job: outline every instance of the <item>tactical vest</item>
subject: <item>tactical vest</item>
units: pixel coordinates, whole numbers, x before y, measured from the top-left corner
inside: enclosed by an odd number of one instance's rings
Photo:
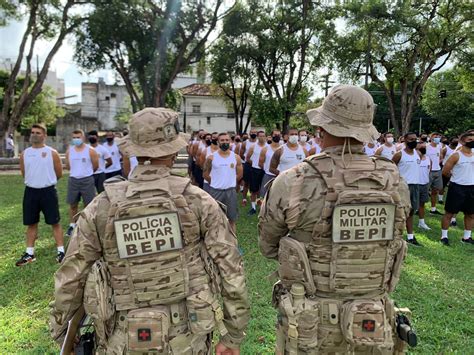
[[[309,174],[303,174],[304,184],[310,184],[313,176],[323,178],[327,189],[324,195],[324,205],[321,216],[316,216],[312,233],[305,244],[292,237],[299,235],[297,230],[290,231],[290,235],[280,240],[279,257],[280,266],[279,271],[280,282],[274,286],[274,305],[280,312],[280,321],[277,352],[293,354],[310,354],[331,352],[376,354],[381,353],[392,354],[395,348],[403,348],[396,340],[394,315],[396,311],[387,294],[393,290],[398,282],[407,247],[402,238],[405,211],[398,190],[400,177],[396,165],[383,158],[368,158],[360,154],[353,155],[347,168],[340,166],[329,154],[323,153],[308,158],[301,169]],[[303,186],[303,181],[298,181],[299,186]]]
[[[108,283],[113,291],[112,301],[114,314],[118,314],[114,329],[110,329],[110,321],[101,316],[101,310],[107,302],[95,302],[94,297],[101,299],[94,291],[94,284],[99,284],[102,277],[94,277],[97,273],[91,272],[86,283],[92,286],[85,289],[84,306],[96,324],[96,331],[103,329],[98,335],[100,348],[104,352],[137,352],[154,350],[158,353],[193,353],[206,347],[206,337],[218,326],[222,336],[227,332],[222,322],[223,316],[217,297],[216,284],[210,280],[216,275],[210,270],[211,262],[201,238],[198,219],[182,195],[190,182],[180,177],[169,176],[162,179],[138,183],[123,181],[105,184],[105,191],[110,202],[108,210],[99,208],[97,220],[98,233],[103,252],[103,268],[107,271]]]

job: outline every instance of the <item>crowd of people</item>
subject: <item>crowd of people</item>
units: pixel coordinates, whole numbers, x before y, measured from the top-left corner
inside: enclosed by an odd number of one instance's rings
[[[256,214],[264,196],[268,185],[276,176],[303,161],[307,156],[320,153],[323,149],[320,131],[312,132],[290,128],[286,133],[274,128],[268,136],[263,130],[250,129],[249,134],[236,135],[225,132],[207,133],[203,129],[193,133],[188,145],[188,173],[193,183],[207,192],[224,207],[231,226],[236,232],[239,198],[241,206],[246,206],[251,198],[247,216]],[[449,226],[456,226],[456,214],[464,212],[464,226],[463,243],[474,244],[471,235],[474,213],[474,129],[450,139],[436,132],[418,135],[410,131],[396,141],[391,131],[381,135],[377,141],[366,143],[362,151],[369,156],[378,156],[394,161],[409,187],[412,211],[406,223],[407,242],[413,245],[420,245],[415,236],[413,217],[418,214],[418,228],[428,231],[432,228],[425,222],[425,203],[430,203],[429,214],[442,216],[441,243],[449,245],[448,232]],[[46,129],[42,124],[34,124],[31,129],[30,146],[20,156],[20,168],[26,184],[23,203],[23,221],[26,226],[26,251],[15,265],[21,266],[35,260],[34,244],[36,239],[40,212],[44,214],[45,222],[52,226],[57,246],[57,261],[61,262],[64,257],[64,244],[59,212],[59,206],[56,185],[63,172],[59,154],[53,149],[45,145]],[[111,131],[105,133],[105,142],[101,143],[99,134],[95,129],[86,134],[81,130],[74,130],[71,135],[71,144],[65,155],[65,166],[69,173],[66,202],[69,206],[69,225],[65,234],[71,236],[76,224],[80,201],[86,206],[104,190],[104,181],[117,175],[128,176],[138,163],[135,156],[123,156],[114,141],[117,134]],[[443,204],[447,192],[444,215],[437,208],[437,204]]]
[[[241,205],[246,207],[250,191],[250,207],[248,211],[249,216],[256,214],[266,191],[267,184],[280,173],[293,167],[310,155],[322,152],[320,132],[316,131],[314,135],[306,130],[299,130],[291,128],[284,134],[275,128],[269,136],[263,131],[250,130],[249,134],[237,135],[216,132],[210,133],[200,130],[194,133],[188,147],[188,173],[192,177],[194,184],[202,188],[225,206],[228,219],[234,229],[237,216],[238,195],[242,194]],[[362,151],[369,156],[376,156],[391,160],[397,164],[401,176],[409,185],[412,210],[406,224],[407,242],[413,245],[420,246],[414,234],[413,216],[418,215],[418,228],[427,231],[431,230],[425,220],[425,204],[430,203],[429,215],[442,216],[442,232],[440,240],[445,245],[449,245],[448,232],[449,226],[456,226],[456,215],[460,212],[464,212],[464,231],[462,243],[474,244],[471,234],[474,214],[474,157],[472,153],[474,146],[474,129],[457,136],[449,138],[437,132],[418,135],[412,132],[402,135],[396,142],[393,133],[387,132],[376,141],[365,143]],[[437,204],[444,204],[444,195],[447,195],[444,214],[437,209]]]

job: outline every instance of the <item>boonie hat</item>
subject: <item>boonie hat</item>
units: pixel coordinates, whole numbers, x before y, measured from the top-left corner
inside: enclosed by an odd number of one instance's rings
[[[170,109],[164,108],[146,108],[135,113],[132,117],[129,123],[129,134],[117,141],[117,145],[122,153],[128,156],[145,157],[155,158],[170,155],[175,153],[187,146],[187,135],[179,132],[178,113]]]
[[[375,105],[372,96],[365,90],[357,86],[340,84],[334,87],[325,99],[320,107],[306,111],[311,125],[321,127],[332,135],[339,137],[351,137],[361,142],[372,142],[377,139],[380,135],[372,122],[375,110]]]

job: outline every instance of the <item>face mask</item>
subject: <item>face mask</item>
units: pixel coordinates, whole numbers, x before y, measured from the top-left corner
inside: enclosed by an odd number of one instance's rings
[[[240,143],[241,141],[242,140],[238,138],[236,139],[235,140],[236,143]]]
[[[95,137],[88,137],[88,141],[92,144],[98,143],[97,142],[97,138]]]
[[[35,135],[31,135],[30,138],[30,143],[33,144],[38,144],[42,143],[43,140],[42,137]]]
[[[426,137],[421,137],[421,141],[426,142],[427,142],[428,138]]]
[[[114,138],[112,137],[107,137],[106,140],[107,142],[112,143],[114,140]]]
[[[304,143],[307,142],[307,136],[300,136],[300,142]]]
[[[272,142],[272,140],[267,140],[267,144],[271,144]]]
[[[243,137],[242,140],[244,143],[247,139],[248,141],[248,137]]]
[[[279,135],[276,135],[272,137],[272,141],[276,143],[280,143],[279,142],[281,138]]]
[[[420,153],[422,153],[424,156],[426,153],[426,147],[421,148],[419,149]]]
[[[456,148],[458,144],[458,141],[453,141],[450,145],[451,147]]]
[[[298,143],[298,136],[294,135],[290,135],[288,139],[289,143],[294,144]]]
[[[212,141],[210,140],[206,140],[206,145],[209,146],[211,145]]]
[[[449,145],[449,141],[448,140],[444,140],[442,143],[445,145]]]
[[[250,138],[253,139],[254,139],[258,136],[255,134],[250,134]]]
[[[435,138],[433,138],[433,142],[436,144],[439,144],[441,140],[441,138],[437,137]]]
[[[217,145],[218,144],[218,140],[216,139],[212,139],[211,142],[213,145]]]
[[[411,149],[415,149],[417,145],[417,142],[415,141],[410,141],[412,142],[407,142],[405,143],[408,148]]]
[[[466,147],[471,149],[474,148],[474,141],[469,141],[471,142],[466,142],[465,145]]]
[[[394,138],[393,137],[389,137],[386,139],[387,143],[392,144],[394,142]]]
[[[222,143],[221,145],[220,143],[220,148],[222,151],[226,151],[228,150],[230,146],[229,143]]]
[[[81,138],[73,138],[72,141],[72,145],[77,146],[81,145],[83,142]]]

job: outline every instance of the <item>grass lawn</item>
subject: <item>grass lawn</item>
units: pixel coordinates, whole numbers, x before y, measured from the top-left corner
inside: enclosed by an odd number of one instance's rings
[[[451,247],[445,247],[438,242],[440,232],[439,219],[428,216],[427,223],[434,229],[428,233],[416,232],[417,238],[424,246],[419,248],[410,246],[401,281],[394,295],[396,302],[401,306],[410,308],[414,315],[414,322],[419,338],[419,346],[412,352],[427,354],[455,353],[474,354],[474,303],[472,297],[474,293],[474,247],[470,245],[461,245],[462,219],[458,218],[459,227],[450,229]],[[37,262],[22,268],[15,267],[15,262],[24,251],[24,228],[22,224],[22,204],[23,184],[20,176],[0,176],[0,354],[23,353],[58,353],[59,349],[50,339],[47,325],[49,312],[48,306],[53,294],[53,274],[57,267],[55,260],[55,249],[50,227],[40,223],[40,236],[36,246]],[[257,217],[246,217],[246,211],[241,210],[241,217],[238,224],[238,237],[244,256],[252,309],[252,317],[242,349],[242,354],[272,354],[275,338],[273,330],[275,315],[270,303],[272,283],[265,278],[275,269],[275,263],[264,259],[258,251],[257,238]],[[59,192],[63,227],[67,225],[67,207],[65,203],[66,180],[62,179],[59,185]]]

